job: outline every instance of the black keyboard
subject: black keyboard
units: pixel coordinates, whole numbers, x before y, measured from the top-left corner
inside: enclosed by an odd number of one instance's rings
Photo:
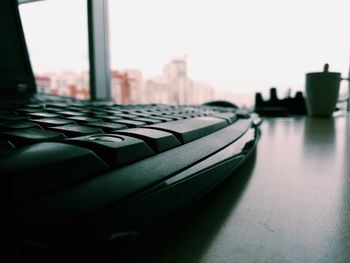
[[[260,119],[256,114],[244,109],[204,106],[136,105],[117,105],[111,102],[99,101],[89,102],[43,95],[37,95],[29,98],[18,98],[12,101],[2,101],[0,107],[0,162],[2,211],[1,224],[12,237],[16,231],[19,244],[25,239],[27,244],[57,244],[59,240],[77,240],[83,232],[95,241],[104,241],[135,234],[153,226],[202,193],[207,191],[221,181],[245,159],[253,149],[257,141]]]

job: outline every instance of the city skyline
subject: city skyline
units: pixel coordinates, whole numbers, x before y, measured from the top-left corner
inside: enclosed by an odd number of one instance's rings
[[[176,104],[200,104],[212,100],[222,98],[233,100],[239,105],[250,107],[253,106],[253,94],[242,94],[232,91],[221,92],[207,83],[194,80],[187,74],[187,61],[184,59],[172,59],[163,67],[163,71],[157,76],[150,78],[144,78],[142,71],[137,69],[111,70],[111,97],[114,102],[120,104],[147,103]],[[73,71],[64,71],[62,72],[48,72],[40,75],[36,73],[36,80],[39,92],[47,93],[72,97],[80,99],[89,99],[89,76],[88,71],[75,72]]]

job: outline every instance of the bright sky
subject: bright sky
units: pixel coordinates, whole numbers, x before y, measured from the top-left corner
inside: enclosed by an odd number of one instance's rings
[[[114,0],[109,0],[110,14],[111,67],[115,69],[133,68],[140,69],[146,77],[160,75],[165,64],[175,57],[187,56],[189,78],[207,82],[218,88],[242,91],[252,91],[275,86],[284,88],[291,87],[297,90],[303,89],[305,72],[322,70],[323,63],[329,63],[332,71],[342,72],[345,77],[349,69],[350,43],[350,0],[293,0],[287,1],[277,0]],[[86,5],[82,0],[52,0],[22,5],[21,12],[34,67],[40,70],[58,70],[68,67],[77,70],[88,67],[87,50]]]

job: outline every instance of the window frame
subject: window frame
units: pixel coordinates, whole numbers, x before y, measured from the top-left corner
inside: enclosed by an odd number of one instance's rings
[[[111,100],[111,82],[109,42],[109,33],[108,10],[108,0],[87,0],[87,17],[88,37],[89,59],[89,71],[90,89],[89,87],[90,98],[96,100]],[[43,1],[51,1],[49,0],[17,0],[18,5],[34,2]]]

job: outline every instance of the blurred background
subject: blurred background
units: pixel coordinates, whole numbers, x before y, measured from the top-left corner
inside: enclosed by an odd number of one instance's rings
[[[324,64],[329,62],[331,71],[341,72],[344,77],[348,75],[350,51],[349,16],[350,2],[346,0],[323,1],[319,0],[297,0],[289,1],[267,0],[174,0],[109,0],[109,30],[112,98],[117,103],[144,103],[195,104],[216,99],[230,100],[241,106],[251,107],[254,103],[254,94],[258,91],[267,96],[270,87],[276,87],[281,98],[297,91],[304,91],[305,72],[321,71]],[[70,96],[83,99],[89,98],[89,75],[87,9],[86,0],[51,0],[33,2],[20,5],[20,12],[34,72],[39,90],[46,93]],[[347,83],[343,83],[340,93],[344,95],[347,91]]]

